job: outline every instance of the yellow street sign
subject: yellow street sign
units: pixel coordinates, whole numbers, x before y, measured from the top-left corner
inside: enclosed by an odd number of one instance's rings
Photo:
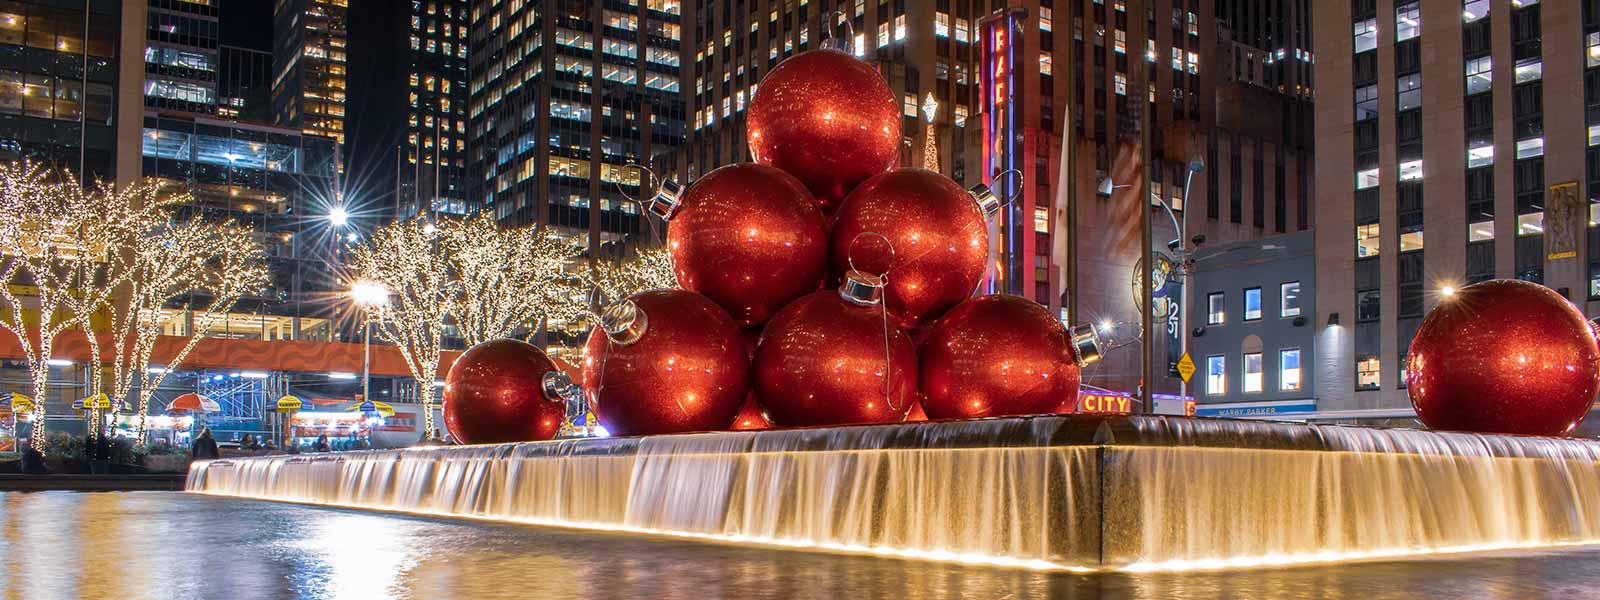
[[[1176,368],[1183,381],[1188,384],[1196,370],[1196,366],[1188,353],[1186,351],[1177,363]]]

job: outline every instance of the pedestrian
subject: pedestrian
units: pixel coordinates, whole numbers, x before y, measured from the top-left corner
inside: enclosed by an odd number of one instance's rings
[[[331,450],[330,444],[326,434],[322,434],[316,439],[313,449],[314,452],[330,452]]]
[[[221,458],[217,442],[215,441],[209,428],[205,428],[193,442],[191,450],[191,456],[192,460],[204,460]]]

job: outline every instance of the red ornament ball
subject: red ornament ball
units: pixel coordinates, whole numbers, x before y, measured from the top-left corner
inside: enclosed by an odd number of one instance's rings
[[[653,290],[629,297],[631,319],[606,321],[618,311],[608,310],[602,324],[609,327],[586,343],[584,385],[591,411],[611,435],[629,436],[727,429],[745,399],[748,389],[749,364],[741,331],[726,312],[704,296],[683,290]]]
[[[854,268],[871,274],[887,274],[885,297],[891,318],[905,329],[916,329],[972,295],[984,276],[989,248],[988,224],[974,197],[953,180],[936,172],[920,169],[903,169],[873,177],[856,188],[835,213],[830,242],[830,258],[836,274]],[[875,234],[888,238],[888,245]]]
[[[933,324],[919,349],[920,390],[924,396],[923,408],[930,419],[972,418],[1057,412],[1058,406],[1075,405],[1080,383],[1080,369],[1067,331],[1045,306],[1014,295],[988,295],[964,301]]]
[[[669,219],[667,243],[679,285],[684,289],[703,294],[727,310],[742,327],[761,325],[787,303],[816,289],[827,265],[827,233],[825,219],[803,184],[778,168],[751,163],[719,167],[688,187]]]
[[[550,398],[544,392],[543,379],[545,374],[560,370],[543,351],[532,345],[515,339],[495,339],[475,345],[459,356],[447,373],[442,409],[445,426],[453,438],[462,444],[486,444],[544,440],[552,439],[559,431],[566,413],[566,403],[558,397]]]
[[[1439,302],[1426,316],[1411,342],[1406,373],[1408,392],[1419,419],[1431,429],[1554,436],[1566,434],[1585,417],[1600,387],[1600,352],[1595,331],[1577,308],[1558,293],[1542,285],[1514,280],[1492,280],[1464,287]]]
[[[804,182],[824,210],[833,207],[860,182],[897,166],[901,137],[901,109],[899,101],[882,76],[869,64],[841,51],[824,49],[804,52],[782,61],[763,78],[751,100],[747,120],[749,149],[755,162],[780,168]]]
[[[763,414],[753,392],[747,398],[736,416],[730,429],[735,431],[764,430],[773,427]]]
[[[837,291],[821,291],[802,297],[780,311],[766,327],[753,363],[755,386],[763,411],[774,425],[787,427],[904,421],[915,399],[917,372],[916,351],[908,335],[892,323],[888,324],[888,353],[885,349],[885,326],[879,306],[861,306],[842,299]]]

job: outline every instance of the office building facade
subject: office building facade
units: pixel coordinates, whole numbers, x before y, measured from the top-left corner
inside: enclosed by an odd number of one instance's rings
[[[272,99],[274,120],[278,125],[297,128],[305,134],[328,137],[343,145],[345,139],[345,114],[347,79],[347,0],[277,0],[274,10],[274,70]]]
[[[115,178],[116,129],[115,98],[120,68],[117,40],[122,9],[118,2],[101,0],[64,8],[57,2],[11,1],[0,3],[0,158],[10,160],[31,159],[83,174],[86,180]],[[128,87],[138,90],[138,81]]]
[[[273,57],[270,52],[235,46],[221,45],[219,49],[220,65],[216,115],[220,117],[260,123],[271,122],[272,118],[271,91]]]
[[[1319,352],[1324,358],[1317,386],[1324,410],[1360,410],[1383,416],[1411,414],[1404,379],[1405,357],[1416,328],[1444,289],[1493,278],[1515,278],[1545,284],[1595,315],[1600,297],[1600,230],[1595,227],[1596,190],[1600,190],[1600,37],[1600,1],[1474,0],[1439,2],[1356,0],[1317,3],[1313,20],[1329,33],[1317,36],[1317,138],[1319,146],[1317,219]]]

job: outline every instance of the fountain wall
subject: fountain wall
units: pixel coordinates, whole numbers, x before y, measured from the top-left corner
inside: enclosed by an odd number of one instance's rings
[[[1577,440],[1147,416],[1053,415],[985,420],[407,449],[196,462],[186,486],[196,492],[287,501],[924,558],[1045,568],[1185,569],[1328,561],[1439,552],[1600,542],[1600,452],[1600,444]]]

